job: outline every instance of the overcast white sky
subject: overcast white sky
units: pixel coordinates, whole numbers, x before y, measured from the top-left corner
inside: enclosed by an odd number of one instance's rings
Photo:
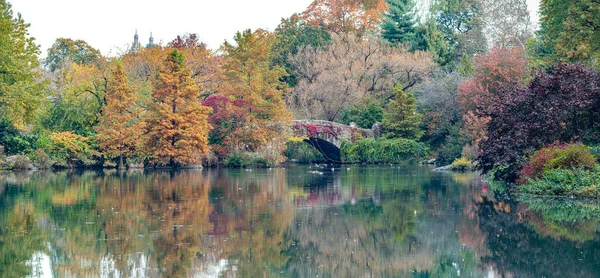
[[[167,43],[180,34],[189,33],[197,33],[202,41],[215,50],[226,40],[231,41],[236,32],[249,28],[253,30],[261,28],[273,31],[283,18],[306,9],[312,0],[185,0],[105,0],[101,1],[81,0],[8,0],[13,6],[15,13],[21,13],[26,22],[31,23],[30,33],[41,46],[44,53],[56,39],[61,37],[84,40],[93,47],[98,49],[105,55],[115,55],[131,44],[136,28],[143,46],[147,43],[151,31],[153,34],[155,43],[162,42]],[[529,9],[537,13],[539,0],[528,0]],[[537,16],[532,17],[537,23]]]

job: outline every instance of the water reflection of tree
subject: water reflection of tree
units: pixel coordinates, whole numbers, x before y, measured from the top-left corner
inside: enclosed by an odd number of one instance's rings
[[[257,170],[253,173],[242,171],[236,171],[220,172],[211,177],[211,183],[213,187],[211,194],[214,211],[210,218],[214,226],[211,237],[203,239],[209,251],[210,256],[226,259],[228,263],[226,271],[230,273],[234,271],[241,277],[270,277],[278,275],[285,265],[288,258],[281,251],[290,245],[283,238],[283,234],[294,218],[294,211],[287,191],[286,174],[285,169],[276,169],[271,171],[263,170]]]
[[[35,219],[47,218],[51,226],[39,232],[45,234],[51,249],[54,271],[61,276],[83,276],[120,275],[131,276],[132,271],[140,272],[139,265],[145,265],[140,275],[185,276],[191,268],[191,261],[201,251],[198,236],[211,229],[208,217],[210,210],[208,196],[209,186],[201,172],[186,171],[188,172],[154,172],[150,175],[142,174],[118,174],[114,172],[87,172],[79,174],[58,173],[43,183],[34,179],[29,185],[25,180],[18,188],[21,192],[11,197],[27,196],[35,200],[30,204],[39,212]],[[148,260],[148,256],[138,255],[152,253],[153,261],[136,262],[131,260]],[[11,218],[19,214],[8,211]],[[31,247],[28,251],[44,249]],[[3,203],[3,209],[10,207]]]
[[[482,261],[494,267],[501,276],[526,277],[600,277],[600,268],[598,264],[600,260],[600,241],[597,236],[593,239],[583,242],[579,242],[564,238],[557,240],[555,238],[539,234],[533,225],[529,224],[522,211],[513,212],[498,208],[498,202],[493,202],[485,197],[479,205],[478,215],[482,218],[480,225],[482,231],[488,235],[487,244],[491,252],[489,256],[483,257]]]
[[[431,258],[416,248],[413,234],[417,227],[417,215],[423,211],[422,193],[420,183],[429,177],[423,172],[415,172],[398,179],[399,174],[407,174],[400,169],[389,167],[371,168],[354,167],[350,170],[341,169],[346,173],[341,174],[340,184],[336,185],[336,180],[315,180],[323,183],[310,186],[308,190],[322,190],[322,195],[331,193],[342,197],[344,204],[340,206],[333,206],[328,202],[308,206],[297,213],[295,224],[289,227],[284,238],[295,243],[284,253],[291,256],[286,269],[289,275],[302,277],[315,276],[353,277],[368,276],[372,277],[391,276],[419,265],[433,265]]]
[[[41,251],[46,250],[44,243],[46,239],[45,235],[38,227],[37,219],[44,219],[29,201],[21,199],[17,200],[3,200],[3,206],[7,204],[5,202],[13,202],[12,210],[0,212],[0,277],[24,277],[31,274],[31,259],[35,251]]]

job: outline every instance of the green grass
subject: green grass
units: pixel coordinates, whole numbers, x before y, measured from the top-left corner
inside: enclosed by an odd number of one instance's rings
[[[533,179],[529,179],[527,183],[519,187],[519,191],[523,193],[541,196],[570,196],[588,198],[600,198],[600,167],[593,169],[576,168],[570,169],[552,169],[547,171],[539,178]]]

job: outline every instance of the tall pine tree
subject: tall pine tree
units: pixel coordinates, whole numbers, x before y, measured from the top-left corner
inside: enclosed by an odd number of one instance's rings
[[[424,134],[420,127],[422,120],[422,115],[416,112],[416,100],[412,94],[403,92],[401,85],[398,85],[394,88],[395,92],[395,99],[389,102],[384,112],[382,124],[386,137],[394,138],[397,137],[411,139],[418,139]]]
[[[106,156],[111,158],[115,157],[119,157],[119,169],[125,168],[123,163],[124,157],[130,157],[136,154],[137,147],[143,131],[143,122],[139,120],[140,110],[135,108],[137,97],[137,93],[129,86],[128,81],[123,65],[118,63],[112,73],[112,77],[108,82],[105,98],[106,102],[102,109],[103,112],[99,119],[99,123],[95,128],[97,133],[96,139],[100,148]]]
[[[177,166],[188,164],[196,164],[200,162],[203,155],[208,152],[208,134],[210,129],[207,119],[212,109],[201,104],[198,100],[200,90],[195,84],[189,69],[185,67],[183,54],[175,50],[169,54],[164,62],[163,68],[159,71],[157,79],[154,83],[153,102],[149,109],[150,114],[147,120],[147,146],[155,161],[161,165]]]
[[[416,23],[414,10],[415,4],[412,0],[386,0],[390,10],[384,14],[381,24],[382,33],[382,37],[393,44],[400,44],[410,46],[413,50],[417,44],[418,45],[417,41],[418,37],[417,31],[415,27]]]

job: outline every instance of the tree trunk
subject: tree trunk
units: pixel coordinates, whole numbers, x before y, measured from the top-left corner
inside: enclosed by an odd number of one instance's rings
[[[118,169],[121,170],[127,169],[126,168],[123,162],[123,156],[124,155],[120,154],[119,161]]]

